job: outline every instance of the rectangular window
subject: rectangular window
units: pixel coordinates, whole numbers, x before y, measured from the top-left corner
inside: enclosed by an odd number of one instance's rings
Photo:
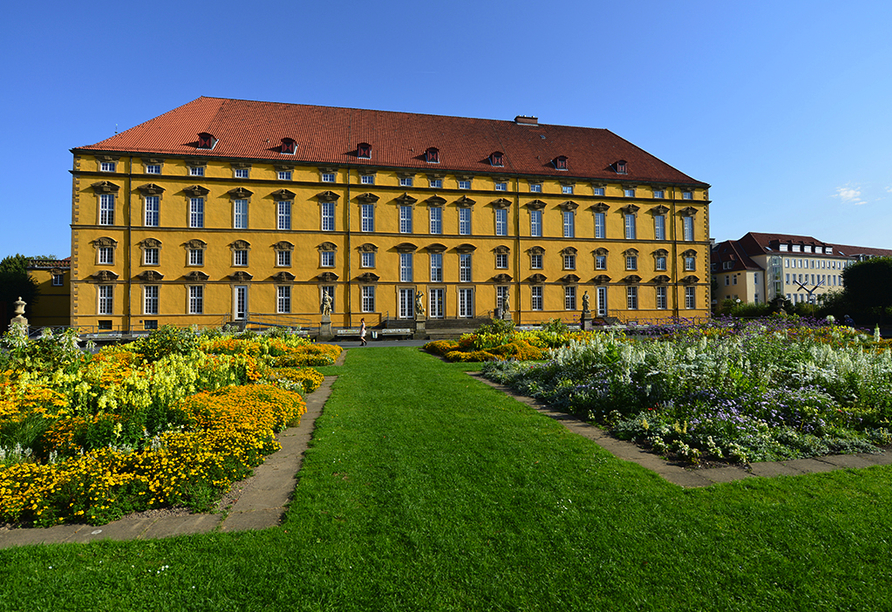
[[[507,209],[495,209],[495,234],[498,236],[507,236],[508,214]]]
[[[597,212],[594,214],[595,226],[595,239],[602,239],[606,238],[606,214],[603,212]]]
[[[661,286],[656,288],[656,309],[667,309],[667,288]]]
[[[291,213],[292,201],[279,201],[277,204],[277,230],[290,230],[292,226],[291,223]]]
[[[159,298],[159,286],[144,286],[144,303],[143,314],[150,315],[156,315],[160,312],[158,310]]]
[[[507,191],[507,182],[496,182],[495,185],[495,190],[498,191]]]
[[[248,199],[235,199],[233,202],[233,229],[248,229]]]
[[[277,286],[277,313],[285,314],[291,312],[291,286]]]
[[[468,252],[459,254],[460,273],[459,278],[460,282],[471,282],[472,260],[472,255]]]
[[[63,286],[64,284],[64,275],[62,274],[52,274],[52,286]]]
[[[696,257],[689,255],[684,257],[684,267],[685,271],[694,271],[696,268]]]
[[[190,198],[190,204],[189,227],[192,228],[204,228],[204,198],[200,197],[196,198]]]
[[[542,210],[530,210],[530,220],[531,226],[530,233],[531,237],[542,237]]]
[[[403,187],[412,187],[413,185],[413,178],[411,177],[400,177],[399,180],[399,185]]]
[[[412,206],[405,205],[400,207],[399,212],[400,216],[399,221],[400,233],[413,233],[413,211]]]
[[[161,164],[149,164],[145,166],[145,174],[152,174],[161,175]]]
[[[696,309],[696,287],[685,287],[685,309]]]
[[[538,253],[530,253],[530,269],[542,269],[542,254]]]
[[[103,265],[114,265],[114,247],[98,247],[98,264]]]
[[[330,201],[328,202],[321,202],[320,206],[321,224],[321,231],[335,231],[335,203]]]
[[[471,208],[459,208],[459,235],[471,235]]]
[[[361,184],[370,185],[374,185],[375,183],[375,175],[361,175],[360,180],[361,180]]]
[[[276,266],[281,267],[291,267],[291,251],[285,250],[277,250],[276,253]]]
[[[606,316],[608,312],[607,303],[607,287],[599,286],[597,289],[597,312],[598,316]]]
[[[575,264],[576,256],[573,254],[566,254],[563,256],[564,266],[564,270],[575,270]]]
[[[465,180],[462,179],[458,180],[458,188],[461,189],[471,189],[471,181],[469,180]]]
[[[625,231],[624,236],[626,240],[636,239],[636,220],[634,214],[626,213],[624,216],[624,223]]]
[[[336,177],[335,173],[321,173],[321,181],[324,182],[329,182],[331,183],[335,182]]]
[[[410,319],[414,317],[414,289],[399,288],[398,293],[398,318],[403,319]]]
[[[682,194],[682,199],[686,200],[690,200],[693,199],[693,193],[690,191],[684,191]]]
[[[144,202],[145,209],[144,214],[144,225],[148,227],[155,227],[159,226],[160,200],[159,196],[146,196]]]
[[[145,248],[143,252],[143,261],[144,265],[159,265],[159,248]]]
[[[429,225],[431,234],[442,234],[442,207],[429,207]]]
[[[249,179],[249,168],[234,168],[234,178],[241,179]]]
[[[363,252],[361,252],[361,258],[360,267],[365,268],[375,268],[375,252],[371,251]]]
[[[562,185],[561,190],[562,194],[573,194],[574,192],[574,186],[570,185]]]
[[[595,270],[607,270],[607,255],[595,255]]]
[[[204,266],[204,261],[203,257],[204,251],[203,249],[189,249],[189,266]]]
[[[98,314],[103,315],[109,315],[113,314],[113,297],[114,287],[111,285],[98,285],[98,292],[99,299],[98,310]]]
[[[654,215],[655,239],[658,240],[666,240],[666,219],[665,215]]]
[[[543,290],[542,286],[532,286],[531,289],[531,310],[535,311],[539,311],[543,310]]]
[[[633,255],[626,255],[626,270],[637,270],[637,256]]]
[[[189,286],[189,314],[203,314],[203,286]]]
[[[564,290],[565,294],[565,310],[572,311],[576,310],[576,286],[565,286]]]
[[[508,253],[496,253],[495,265],[496,269],[508,269]]]
[[[458,312],[458,316],[464,318],[473,318],[474,314],[473,295],[473,289],[469,288],[460,288],[458,291],[459,307]]]
[[[116,164],[115,162],[100,162],[100,171],[105,172],[115,172]]]
[[[114,206],[115,194],[100,194],[99,198],[100,208],[99,225],[114,225]]]
[[[233,266],[248,266],[248,251],[244,249],[233,250]]]
[[[497,286],[496,303],[496,308],[501,311],[504,307],[505,303],[508,299],[509,287],[505,286]]]
[[[370,313],[375,312],[375,286],[361,286],[361,308],[363,313]]]
[[[203,177],[205,174],[205,168],[202,166],[189,166],[189,176],[196,176]]]
[[[283,170],[277,172],[277,176],[278,180],[285,180],[289,181],[292,180],[292,171],[290,170]]]
[[[542,191],[542,185],[539,183],[531,183],[529,186],[529,191],[532,193],[541,193]]]
[[[627,310],[638,310],[638,286],[628,286],[627,289]]]
[[[429,290],[429,301],[428,314],[430,318],[439,319],[444,318],[444,306],[445,290],[441,288],[435,288]]]
[[[683,241],[694,241],[694,217],[683,217]]]
[[[374,232],[375,223],[374,222],[374,204],[365,203],[361,205],[361,232]]]
[[[147,331],[152,331],[158,329],[158,321],[156,320],[145,320],[144,323],[144,329]]]
[[[653,198],[656,199],[662,199],[665,197],[664,192],[664,190],[660,189],[655,189],[653,192]]]
[[[432,188],[442,188],[442,179],[436,178],[430,178],[429,181],[429,187]]]
[[[623,191],[625,197],[635,197],[635,189],[633,188],[624,188]]]
[[[320,251],[320,267],[335,267],[335,251]]]
[[[575,238],[575,211],[563,211],[563,237],[568,238]]]
[[[667,258],[664,256],[657,256],[655,259],[655,269],[658,271],[667,271]]]
[[[599,187],[595,186],[597,187],[593,187],[593,195],[595,196],[599,196],[603,197],[605,194],[605,188],[603,187]]]
[[[399,266],[400,264],[399,274],[400,282],[413,282],[413,253],[399,253]]]
[[[443,264],[442,253],[430,253],[430,282],[443,282]]]

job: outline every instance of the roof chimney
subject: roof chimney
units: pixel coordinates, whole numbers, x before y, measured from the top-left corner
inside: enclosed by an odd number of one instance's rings
[[[515,123],[519,125],[529,125],[534,126],[538,125],[538,118],[534,116],[529,116],[519,115],[515,117]]]

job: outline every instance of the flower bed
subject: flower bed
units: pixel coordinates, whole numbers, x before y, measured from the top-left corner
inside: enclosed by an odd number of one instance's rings
[[[232,335],[216,333],[202,335],[167,327],[131,345],[107,348],[92,357],[73,348],[70,337],[48,337],[27,345],[5,342],[10,350],[0,360],[0,522],[46,526],[75,519],[101,524],[135,510],[182,504],[197,510],[207,509],[231,483],[244,477],[269,453],[279,449],[274,434],[287,425],[298,423],[306,407],[301,395],[318,388],[324,377],[312,368],[280,367],[283,356],[288,364],[322,360],[332,363],[341,349],[316,345],[296,337],[274,338],[250,334]]]
[[[804,324],[775,326],[771,321],[719,326],[683,326],[661,332],[662,339],[633,338],[617,333],[592,333],[552,352],[549,362],[532,365],[515,362],[485,364],[483,374],[527,394],[608,427],[619,437],[635,440],[666,454],[672,454],[696,463],[706,458],[744,462],[816,456],[830,453],[869,452],[892,443],[892,358],[883,341],[847,328]]]

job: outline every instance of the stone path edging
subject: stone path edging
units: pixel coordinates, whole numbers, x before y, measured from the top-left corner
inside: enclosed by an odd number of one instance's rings
[[[326,376],[318,389],[304,396],[308,411],[303,415],[299,426],[284,430],[276,436],[282,448],[266,458],[264,463],[255,468],[251,477],[234,485],[229,495],[236,500],[226,512],[209,514],[191,514],[168,516],[134,515],[100,526],[80,524],[55,526],[47,528],[0,529],[0,548],[37,544],[84,543],[107,539],[116,540],[153,539],[217,531],[226,532],[264,529],[280,525],[288,501],[297,485],[297,475],[313,432],[316,419],[321,413],[337,376]],[[335,364],[342,364],[345,357],[345,350]]]
[[[857,468],[892,464],[892,452],[886,451],[874,454],[831,455],[822,457],[774,462],[762,462],[744,465],[712,468],[685,468],[668,462],[658,454],[639,447],[632,443],[615,438],[598,427],[579,419],[573,415],[552,409],[535,399],[521,395],[504,385],[488,380],[479,372],[466,372],[472,377],[494,388],[535,409],[540,413],[560,422],[570,431],[592,440],[618,458],[636,463],[655,472],[669,482],[685,488],[702,487],[749,478],[827,472],[840,469]]]

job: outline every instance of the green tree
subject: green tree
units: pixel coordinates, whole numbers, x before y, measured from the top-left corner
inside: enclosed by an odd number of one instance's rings
[[[38,298],[38,289],[36,281],[29,276],[27,269],[28,263],[32,258],[19,254],[4,257],[0,264],[0,317],[0,329],[5,330],[9,320],[14,314],[14,302],[20,297],[30,306],[34,305]]]
[[[892,257],[881,257],[855,263],[843,271],[843,290],[833,294],[826,299],[821,314],[832,314],[840,322],[845,315],[852,317],[857,325],[864,327],[870,327],[892,321]]]

